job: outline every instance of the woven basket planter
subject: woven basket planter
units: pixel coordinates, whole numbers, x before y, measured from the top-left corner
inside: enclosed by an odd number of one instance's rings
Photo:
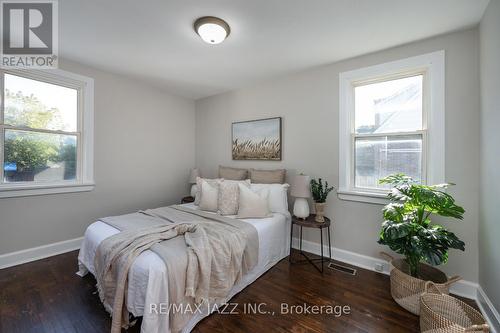
[[[391,294],[394,300],[403,308],[416,315],[420,315],[420,298],[425,290],[425,285],[427,281],[432,281],[437,289],[444,294],[448,294],[450,285],[455,282],[461,279],[458,275],[449,279],[442,271],[432,266],[420,262],[419,271],[419,278],[413,277],[407,273],[409,269],[408,265],[404,259],[396,259],[386,253],[382,252],[381,254],[389,259],[393,268],[390,273],[391,290]]]
[[[486,323],[484,318],[477,310],[463,302],[451,296],[439,292],[432,282],[426,282],[425,291],[422,295],[420,301],[420,328],[422,333],[452,333],[475,332],[489,332],[489,327]]]

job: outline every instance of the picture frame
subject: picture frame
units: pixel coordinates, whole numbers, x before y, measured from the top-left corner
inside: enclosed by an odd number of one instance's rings
[[[237,122],[233,122],[231,134],[232,138],[232,160],[250,160],[273,161],[282,161],[282,117],[268,118]]]

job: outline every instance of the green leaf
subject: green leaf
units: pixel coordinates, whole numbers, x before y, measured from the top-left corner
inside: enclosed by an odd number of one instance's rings
[[[313,198],[314,201],[320,203],[326,202],[327,197],[330,192],[335,188],[333,186],[329,188],[329,185],[327,181],[326,181],[324,186],[323,183],[322,178],[317,179],[319,180],[313,179],[311,179],[310,183],[311,187],[311,191]]]
[[[429,186],[419,184],[409,177],[403,174],[395,174],[381,179],[380,183],[394,185],[387,197],[392,201],[382,209],[384,219],[378,242],[388,246],[394,251],[405,256],[407,261],[411,267],[410,271],[414,274],[418,274],[418,261],[424,261],[433,265],[438,265],[444,263],[448,260],[448,249],[454,249],[465,250],[465,244],[456,235],[440,226],[432,223],[431,216],[436,215],[458,219],[463,219],[464,209],[455,203],[454,198],[443,190],[454,184],[441,184]]]

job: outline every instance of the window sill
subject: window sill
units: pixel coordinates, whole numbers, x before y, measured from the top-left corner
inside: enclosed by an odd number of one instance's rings
[[[4,186],[6,185],[0,186],[0,198],[23,197],[28,196],[32,196],[54,194],[66,193],[81,192],[92,191],[96,185],[93,183],[72,183],[70,184],[40,184],[36,185],[28,184],[14,185]]]
[[[365,192],[361,191],[347,190],[343,190],[339,189],[337,192],[339,199],[349,201],[363,202],[368,203],[381,205],[385,205],[389,203],[389,200],[386,193]]]

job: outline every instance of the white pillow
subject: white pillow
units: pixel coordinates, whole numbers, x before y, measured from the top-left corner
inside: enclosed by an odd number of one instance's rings
[[[199,206],[201,210],[216,212],[218,209],[218,199],[219,185],[217,182],[211,184],[205,180],[201,180],[201,192]]]
[[[289,214],[288,202],[287,197],[287,192],[290,184],[251,184],[250,188],[254,191],[257,191],[266,188],[269,190],[269,208],[271,212],[275,213],[279,213],[287,215]]]
[[[219,178],[213,179],[209,179],[198,177],[196,179],[196,185],[192,185],[195,186],[196,186],[197,190],[194,203],[195,205],[199,205],[201,197],[201,181],[204,180],[208,182],[209,184],[213,185],[221,182],[224,179]]]
[[[270,216],[269,203],[269,189],[264,188],[255,192],[246,186],[238,183],[239,191],[239,200],[238,213],[237,218],[264,218]]]

